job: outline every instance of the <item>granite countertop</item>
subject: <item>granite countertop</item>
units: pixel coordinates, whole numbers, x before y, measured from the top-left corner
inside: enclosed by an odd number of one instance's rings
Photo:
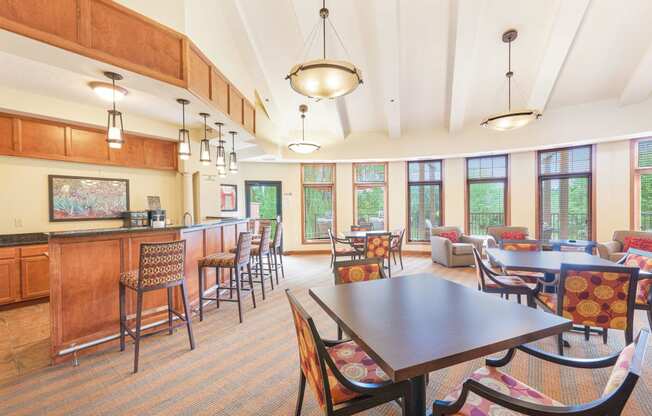
[[[243,222],[248,220],[238,218],[207,221],[189,226],[179,225],[175,225],[162,228],[142,227],[120,227],[96,229],[61,231],[46,233],[14,234],[0,235],[0,247],[35,244],[47,244],[50,237],[51,238],[80,237],[96,236],[107,234],[134,232],[157,232],[169,230],[191,230],[209,228],[218,225]]]

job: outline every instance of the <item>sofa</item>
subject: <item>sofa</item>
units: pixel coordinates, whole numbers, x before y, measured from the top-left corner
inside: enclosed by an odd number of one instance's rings
[[[597,248],[598,253],[601,258],[613,261],[615,262],[619,260],[626,254],[626,250],[624,250],[624,241],[626,237],[640,237],[648,239],[652,239],[652,232],[648,232],[627,230],[620,230],[614,232],[613,236],[611,241],[598,243]]]
[[[490,237],[487,241],[488,247],[499,247],[502,240],[502,236],[504,232],[516,233],[520,233],[524,234],[524,239],[527,240],[531,239],[529,235],[528,227],[516,226],[495,226],[487,228],[487,233]],[[508,238],[508,240],[512,240],[515,238]]]
[[[484,241],[480,238],[471,237],[463,234],[460,227],[452,226],[443,226],[439,227],[430,227],[430,238],[433,262],[440,264],[447,267],[469,266],[475,264],[473,253],[473,247],[475,247],[481,252]],[[459,237],[458,242],[454,243],[448,238],[440,236],[443,233],[449,233],[456,232]]]

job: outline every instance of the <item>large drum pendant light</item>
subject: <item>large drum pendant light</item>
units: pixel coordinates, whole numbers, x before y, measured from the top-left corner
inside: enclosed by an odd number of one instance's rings
[[[342,46],[346,50],[336,30],[328,18],[330,13],[323,0],[323,7],[318,11],[321,19],[323,40],[322,49],[322,59],[312,60],[293,66],[286,78],[290,83],[291,87],[298,93],[311,98],[330,99],[348,94],[355,90],[363,82],[360,69],[350,62],[337,60],[327,59],[326,54],[326,25],[327,19]],[[311,39],[307,39],[309,49]]]
[[[185,106],[190,102],[185,99],[180,98],[176,101],[182,105],[182,127],[179,131],[178,136],[178,154],[181,160],[188,160],[191,155],[191,147],[190,143],[189,130],[186,129],[185,122]]]
[[[517,37],[519,33],[513,29],[505,32],[502,36],[502,41],[508,44],[508,72],[505,74],[508,80],[508,112],[494,115],[484,120],[481,124],[484,127],[499,131],[504,131],[517,129],[522,127],[541,117],[541,113],[533,109],[525,109],[512,111],[511,100],[511,82],[514,74],[511,69],[511,44]]]

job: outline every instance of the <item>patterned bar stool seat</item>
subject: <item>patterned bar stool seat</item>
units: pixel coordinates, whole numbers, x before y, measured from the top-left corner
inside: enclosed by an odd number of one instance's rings
[[[243,323],[243,317],[241,295],[241,291],[251,291],[253,307],[256,308],[255,295],[253,289],[253,283],[250,259],[252,248],[252,238],[250,232],[241,232],[238,238],[238,242],[234,253],[227,253],[221,252],[206,256],[198,260],[199,298],[199,308],[200,322],[203,318],[204,300],[212,300],[216,302],[216,307],[219,308],[221,301],[232,302],[236,302],[238,306],[239,322]],[[210,288],[205,288],[206,277],[205,272],[205,268],[214,268],[216,271],[216,284]],[[220,280],[220,269],[229,269],[229,285],[222,287]],[[249,288],[242,288],[244,270],[245,266],[247,271]],[[224,298],[220,297],[220,289],[224,289],[229,291],[229,298]],[[215,296],[211,297],[205,293],[214,292]],[[233,292],[236,292],[236,299],[233,299]]]
[[[132,270],[121,273],[119,285],[120,331],[120,350],[125,351],[125,335],[132,337],[135,342],[134,373],[138,372],[139,350],[141,335],[143,304],[143,296],[146,292],[163,289],[167,289],[168,311],[168,327],[154,333],[166,330],[172,335],[174,314],[183,322],[177,326],[187,326],[191,350],[195,348],[195,344],[191,324],[191,318],[188,307],[187,293],[185,283],[185,240],[170,242],[141,244],[139,270]],[[136,291],[137,297],[135,330],[130,329],[127,324],[126,303],[126,288]],[[173,309],[172,303],[173,289],[177,285],[180,289],[184,313],[183,315]]]

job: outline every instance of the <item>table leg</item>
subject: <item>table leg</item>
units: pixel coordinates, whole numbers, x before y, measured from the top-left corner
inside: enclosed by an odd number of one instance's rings
[[[412,387],[412,400],[410,404],[409,402],[410,408],[408,411],[408,416],[424,416],[430,414],[427,412],[426,395],[426,375],[421,375],[411,379]]]

